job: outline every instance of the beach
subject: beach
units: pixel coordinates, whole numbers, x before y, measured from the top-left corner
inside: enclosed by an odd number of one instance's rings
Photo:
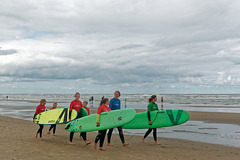
[[[65,125],[58,125],[56,132],[57,136],[48,135],[47,132],[50,126],[44,126],[43,135],[44,140],[36,139],[35,134],[38,129],[38,125],[32,123],[31,121],[27,120],[16,119],[4,116],[0,116],[0,159],[12,160],[23,159],[57,159],[61,160],[70,159],[94,159],[98,160],[103,159],[134,159],[138,160],[151,159],[178,160],[204,160],[208,159],[217,160],[223,160],[227,159],[238,160],[240,156],[240,148],[226,146],[206,143],[175,139],[157,137],[161,145],[153,145],[153,137],[148,137],[143,144],[141,140],[142,136],[137,136],[125,135],[126,142],[130,144],[128,147],[122,147],[119,136],[114,134],[112,138],[112,142],[115,146],[106,146],[106,138],[104,146],[108,151],[101,151],[93,149],[94,138],[95,138],[98,132],[92,132],[87,134],[88,139],[93,143],[87,146],[83,142],[79,137],[79,133],[75,133],[74,138],[75,145],[73,146],[68,144],[69,140],[69,132],[64,130]],[[196,120],[207,121],[213,123],[228,123],[239,124],[239,120],[240,114],[226,113],[224,114],[220,113],[216,113],[209,115],[198,112],[190,112],[191,116],[191,120]],[[91,111],[93,113],[95,109]]]

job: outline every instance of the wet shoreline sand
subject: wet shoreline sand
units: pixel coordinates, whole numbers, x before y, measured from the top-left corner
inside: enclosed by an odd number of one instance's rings
[[[112,138],[112,143],[115,145],[111,147],[106,146],[106,139],[105,139],[104,147],[108,150],[106,151],[93,150],[93,144],[86,146],[83,141],[79,139],[79,135],[77,132],[74,136],[74,141],[77,145],[73,146],[68,144],[69,138],[69,132],[64,130],[65,125],[57,125],[57,136],[47,135],[46,132],[50,126],[44,126],[43,135],[44,141],[35,138],[35,134],[38,128],[38,125],[34,124],[30,121],[11,118],[10,117],[0,116],[0,159],[15,159],[13,160],[22,159],[57,159],[61,160],[68,159],[142,159],[156,159],[183,160],[190,159],[195,160],[208,159],[217,160],[230,159],[237,160],[240,156],[240,148],[231,147],[219,145],[197,142],[167,138],[157,138],[162,145],[153,145],[153,137],[148,137],[143,144],[141,141],[142,136],[137,136],[125,135],[126,142],[131,145],[123,148],[118,135],[114,134]],[[240,114],[228,113],[219,113],[197,112],[190,112],[191,118],[190,120],[199,120],[214,123],[227,123],[240,124],[239,118]],[[88,134],[89,141],[93,142],[97,132],[92,132]],[[96,108],[92,108],[91,111],[93,114],[96,110]],[[146,111],[144,110],[137,110],[137,112]]]

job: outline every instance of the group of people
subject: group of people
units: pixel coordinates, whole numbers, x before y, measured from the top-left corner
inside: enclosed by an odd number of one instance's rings
[[[100,127],[100,115],[102,112],[106,112],[108,111],[121,109],[121,102],[119,98],[122,94],[118,91],[114,91],[114,96],[115,97],[110,100],[107,98],[103,97],[98,108],[97,114],[96,125]],[[82,107],[86,109],[90,116],[90,112],[88,106],[87,108],[88,102],[84,100],[83,104],[79,99],[80,99],[80,93],[78,92],[74,95],[75,99],[70,103],[69,112],[69,122],[71,122],[71,119],[72,109],[75,109],[78,113],[76,119],[81,118],[81,113],[80,115],[81,107]],[[113,128],[108,130],[108,134],[106,130],[102,130],[98,131],[98,133],[95,139],[94,148],[97,149],[97,144],[100,140],[99,146],[99,150],[106,150],[103,146],[105,137],[107,133],[108,140],[107,145],[110,146],[114,146],[111,142],[111,138],[113,130]],[[152,125],[150,114],[151,111],[159,110],[158,106],[156,103],[157,99],[157,95],[152,95],[149,99],[148,109],[148,113],[149,125]],[[45,99],[41,99],[40,103],[37,107],[33,118],[34,119],[36,115],[40,113],[45,111],[46,109],[45,104],[46,106],[46,101]],[[153,130],[154,143],[156,144],[160,144],[157,140],[157,129],[155,128],[153,129],[149,129],[145,134],[142,139],[143,143],[145,139]],[[122,126],[119,127],[117,127],[119,134],[123,147],[128,146],[129,144],[125,142]],[[85,131],[80,133],[80,139],[81,137],[84,141],[86,145],[88,145],[92,143],[87,139],[87,135]],[[40,139],[43,140],[42,136],[42,132],[44,125],[39,124],[39,128],[36,134],[36,139],[40,134]],[[56,127],[56,123],[55,125],[51,125],[47,133],[50,134],[52,129],[53,129],[53,134],[55,137]],[[73,140],[74,132],[70,132],[70,139],[69,144],[74,145]],[[57,107],[57,103],[53,103],[53,107],[49,110],[56,109]]]

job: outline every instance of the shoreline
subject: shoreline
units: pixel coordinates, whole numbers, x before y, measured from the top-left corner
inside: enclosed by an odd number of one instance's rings
[[[125,135],[126,142],[130,144],[128,147],[122,147],[119,137],[114,133],[112,139],[113,146],[106,146],[106,138],[103,146],[108,150],[106,151],[93,150],[93,144],[86,146],[83,141],[79,139],[79,134],[75,132],[74,138],[75,146],[68,145],[69,137],[69,132],[64,130],[65,125],[58,125],[56,132],[57,136],[47,135],[46,132],[50,126],[44,126],[43,133],[43,137],[45,140],[36,139],[35,134],[38,128],[38,125],[34,124],[30,121],[26,120],[21,120],[3,116],[0,116],[0,145],[0,159],[57,159],[61,160],[68,159],[76,159],[80,158],[87,159],[137,159],[141,160],[146,159],[167,159],[172,160],[177,159],[181,160],[190,159],[209,159],[216,160],[231,159],[235,160],[239,159],[239,155],[240,148],[231,147],[206,143],[159,137],[158,139],[161,145],[154,145],[152,137],[147,137],[144,144],[141,141],[142,136],[135,136]],[[97,133],[96,132],[87,133],[87,135],[92,144]]]

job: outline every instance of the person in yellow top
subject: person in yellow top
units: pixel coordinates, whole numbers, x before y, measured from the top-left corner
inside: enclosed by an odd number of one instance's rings
[[[147,115],[148,113],[149,125],[152,125],[151,117],[150,116],[150,112],[153,111],[159,110],[157,103],[156,105],[157,97],[156,95],[152,95],[151,98],[149,98],[148,110]],[[155,128],[152,129],[153,128],[148,129],[148,131],[147,131],[142,139],[143,143],[144,143],[145,138],[152,132],[153,129],[153,135],[155,143],[154,141],[154,143],[159,145],[160,144],[157,140],[157,129]]]

